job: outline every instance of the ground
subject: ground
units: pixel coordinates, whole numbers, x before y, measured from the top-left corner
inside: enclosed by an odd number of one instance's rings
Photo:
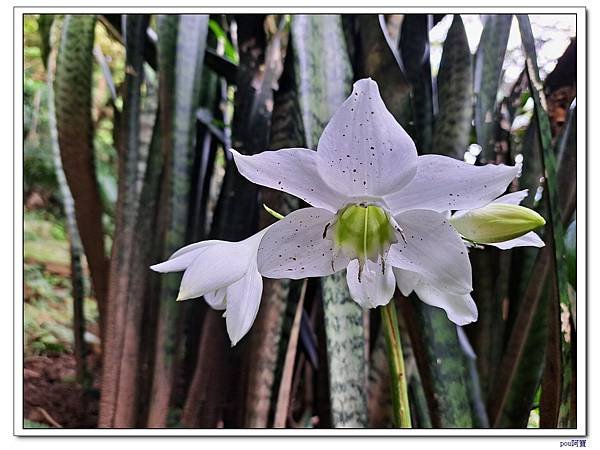
[[[97,309],[94,299],[88,296],[84,305],[86,320],[86,340],[88,344],[87,366],[88,376],[84,387],[76,381],[76,366],[72,351],[73,334],[72,329],[72,306],[68,240],[61,221],[38,211],[25,212],[24,255],[24,375],[24,411],[25,427],[91,428],[96,426],[98,410],[98,383],[100,354],[97,321]],[[86,291],[89,295],[89,282],[86,278]]]

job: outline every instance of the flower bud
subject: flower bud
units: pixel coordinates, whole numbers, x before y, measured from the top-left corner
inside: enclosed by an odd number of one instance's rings
[[[476,243],[498,243],[519,237],[545,224],[545,219],[532,209],[517,205],[497,203],[491,203],[484,207],[454,214],[449,221],[464,238]]]

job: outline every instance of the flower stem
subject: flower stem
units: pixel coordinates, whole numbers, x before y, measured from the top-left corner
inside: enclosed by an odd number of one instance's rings
[[[382,320],[382,325],[384,330],[386,343],[388,360],[391,378],[391,386],[394,426],[398,428],[412,428],[408,398],[406,377],[402,352],[402,348],[394,299],[392,299],[389,303],[381,308]]]

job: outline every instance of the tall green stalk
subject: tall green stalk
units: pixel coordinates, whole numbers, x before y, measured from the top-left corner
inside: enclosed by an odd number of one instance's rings
[[[393,298],[387,305],[381,307],[382,325],[385,336],[390,373],[394,426],[398,428],[412,428],[408,399],[407,380],[404,364],[401,341],[396,310]]]

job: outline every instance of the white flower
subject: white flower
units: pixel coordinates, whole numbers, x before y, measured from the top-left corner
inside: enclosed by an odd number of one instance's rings
[[[476,319],[477,310],[469,295],[472,289],[471,268],[465,245],[444,214],[447,210],[468,210],[484,206],[502,194],[517,172],[517,168],[501,165],[475,166],[447,157],[436,155],[418,156],[413,142],[385,107],[375,82],[370,79],[356,81],[352,93],[330,120],[319,141],[317,151],[299,148],[268,151],[252,156],[244,156],[232,150],[239,172],[252,182],[293,194],[313,206],[295,211],[270,227],[262,239],[258,252],[258,269],[264,277],[298,279],[306,277],[325,276],[346,268],[348,285],[353,299],[363,307],[373,307],[388,303],[395,288],[395,278],[404,272],[413,273],[431,290],[422,300],[445,309],[452,320],[461,325]]]
[[[262,294],[262,278],[257,268],[257,252],[260,241],[269,228],[265,228],[258,233],[240,242],[231,242],[215,240],[198,242],[179,249],[165,262],[151,266],[156,272],[168,272],[185,271],[181,282],[178,301],[204,296],[207,303],[216,310],[225,310],[227,331],[233,346],[246,334],[256,318]]]

